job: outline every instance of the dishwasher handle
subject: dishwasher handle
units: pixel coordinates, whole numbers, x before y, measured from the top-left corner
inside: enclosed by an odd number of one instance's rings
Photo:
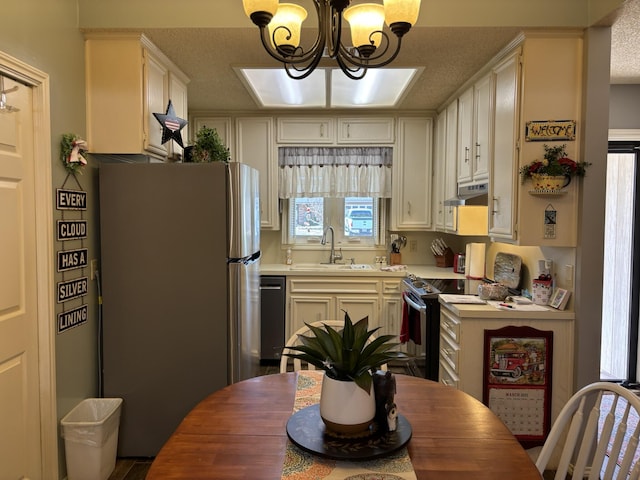
[[[260,288],[260,290],[282,290],[282,286],[278,285],[261,285]]]

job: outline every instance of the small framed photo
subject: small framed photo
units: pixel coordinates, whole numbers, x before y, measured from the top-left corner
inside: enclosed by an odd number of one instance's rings
[[[564,289],[556,288],[553,293],[549,302],[549,306],[560,310],[564,310],[568,302],[570,296],[570,292]]]

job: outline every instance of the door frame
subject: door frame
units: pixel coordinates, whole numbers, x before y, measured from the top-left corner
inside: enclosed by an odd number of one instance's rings
[[[0,74],[8,76],[28,86],[32,91],[33,120],[34,124],[33,134],[34,170],[36,232],[36,260],[37,320],[39,380],[40,430],[42,478],[58,478],[58,442],[55,364],[55,350],[54,293],[54,267],[52,170],[50,112],[50,88],[49,75],[5,53],[0,50]]]

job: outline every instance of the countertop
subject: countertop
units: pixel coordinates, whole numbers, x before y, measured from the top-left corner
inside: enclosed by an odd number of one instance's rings
[[[346,264],[343,268],[328,268],[320,265],[315,268],[310,264],[296,264],[292,265],[278,264],[261,264],[260,269],[260,275],[267,275],[300,276],[354,276],[398,278],[404,277],[410,274],[423,278],[440,279],[447,279],[451,278],[464,279],[465,275],[454,273],[452,268],[441,268],[434,265],[406,265],[406,270],[390,271],[385,271],[378,268],[366,269],[348,269]]]
[[[566,320],[570,321],[575,319],[575,312],[571,311],[564,311],[545,306],[543,310],[530,311],[523,309],[527,306],[519,308],[517,305],[511,309],[505,309],[497,308],[489,303],[485,304],[454,304],[445,302],[440,296],[439,301],[442,308],[446,308],[454,315],[463,319],[533,319]]]

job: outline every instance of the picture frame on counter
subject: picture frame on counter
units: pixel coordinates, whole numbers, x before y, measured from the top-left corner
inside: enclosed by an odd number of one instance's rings
[[[556,288],[553,292],[548,305],[552,307],[560,310],[564,310],[566,308],[571,292],[565,289],[560,288]]]

